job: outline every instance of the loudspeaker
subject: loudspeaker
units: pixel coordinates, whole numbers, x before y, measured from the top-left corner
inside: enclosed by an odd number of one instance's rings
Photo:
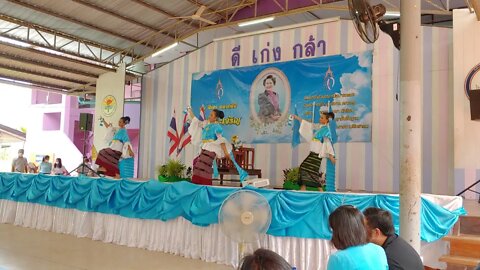
[[[470,104],[471,120],[480,120],[480,90],[473,90],[469,91]]]
[[[80,130],[85,131],[92,131],[93,115],[94,114],[86,113],[81,113],[80,116],[80,121],[79,126]]]

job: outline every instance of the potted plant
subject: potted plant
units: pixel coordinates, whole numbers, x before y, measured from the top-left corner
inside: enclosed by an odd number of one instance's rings
[[[158,178],[159,181],[164,182],[173,182],[186,181],[190,181],[191,173],[192,170],[189,166],[188,168],[181,162],[176,160],[170,159],[166,164],[162,165],[157,168]]]
[[[300,185],[298,184],[299,174],[299,167],[294,167],[296,168],[292,168],[283,170],[284,176],[284,181],[283,188],[286,190],[300,190]],[[306,187],[308,191],[318,191],[318,188],[312,187],[308,187],[309,186]]]

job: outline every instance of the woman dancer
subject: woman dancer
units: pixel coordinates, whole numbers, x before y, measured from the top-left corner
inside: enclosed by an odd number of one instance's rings
[[[211,112],[207,120],[201,121],[197,118],[196,118],[190,107],[187,110],[189,116],[192,120],[188,131],[192,137],[192,144],[201,144],[201,154],[194,160],[193,169],[192,183],[206,185],[212,185],[212,174],[218,175],[215,158],[229,158],[235,166],[242,182],[245,180],[248,175],[235,161],[232,151],[232,146],[223,136],[223,129],[217,120],[224,118],[224,114],[222,111],[215,109]]]
[[[319,174],[322,158],[329,158],[332,163],[335,164],[335,155],[332,143],[332,139],[329,127],[328,126],[330,119],[334,119],[334,114],[330,112],[321,112],[320,124],[314,124],[307,121],[294,114],[293,117],[301,122],[300,129],[300,133],[306,140],[310,141],[310,153],[305,160],[301,163],[299,173],[299,185],[301,186],[301,190],[306,190],[306,186],[313,187],[317,187],[319,191],[323,191],[323,186],[320,181],[320,174]]]
[[[101,119],[102,123],[110,130],[108,141],[111,141],[109,145],[111,147],[102,149],[99,153],[95,163],[99,166],[99,171],[103,172],[105,175],[117,178],[124,178],[133,177],[133,167],[129,166],[125,166],[127,169],[121,171],[122,163],[127,162],[123,165],[130,165],[133,161],[134,153],[132,149],[127,131],[125,126],[130,123],[130,118],[128,117],[121,117],[118,123],[119,129],[113,128],[111,123],[107,123],[102,117]]]

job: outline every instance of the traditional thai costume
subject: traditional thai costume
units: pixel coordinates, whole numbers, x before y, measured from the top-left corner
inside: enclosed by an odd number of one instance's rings
[[[99,151],[97,159],[95,163],[99,166],[105,168],[105,175],[113,177],[119,174],[121,178],[129,178],[133,177],[134,171],[133,165],[134,161],[129,152],[129,147],[133,149],[130,143],[129,137],[126,129],[124,128],[117,129],[110,127],[108,132],[106,136],[106,140],[110,141],[109,148],[105,148]]]
[[[330,129],[328,125],[323,125],[313,124],[302,119],[299,131],[302,136],[308,141],[310,141],[310,152],[306,159],[301,163],[299,171],[299,185],[303,185],[311,187],[321,187],[322,185],[320,177],[320,169],[323,158],[327,158],[331,155],[335,156]]]
[[[215,159],[218,158],[226,158],[225,154],[221,144],[225,144],[228,153],[239,173],[242,182],[247,177],[247,173],[238,165],[234,159],[232,152],[232,145],[222,136],[223,132],[223,129],[221,125],[217,123],[210,123],[207,121],[200,121],[198,118],[194,117],[188,130],[192,138],[192,144],[201,145],[201,154],[193,161],[193,168],[192,183],[206,185],[212,185],[212,175],[217,176],[218,174]]]

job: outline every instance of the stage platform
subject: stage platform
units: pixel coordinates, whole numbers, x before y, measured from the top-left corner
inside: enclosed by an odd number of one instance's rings
[[[198,186],[185,182],[166,184],[155,181],[112,180],[100,178],[72,177],[6,173],[0,173],[0,222],[14,224],[20,226],[90,238],[95,240],[157,251],[234,266],[238,264],[238,246],[223,234],[218,223],[218,210],[224,199],[239,188]],[[331,234],[328,224],[328,216],[338,205],[351,204],[362,210],[373,205],[392,211],[398,229],[398,195],[386,194],[321,193],[248,188],[258,192],[268,200],[273,213],[272,222],[267,235],[261,237],[257,243],[248,246],[249,251],[261,246],[276,251],[300,270],[325,269],[328,257],[334,251],[329,241]],[[449,233],[461,214],[465,214],[462,197],[423,194],[422,199],[422,254],[425,264],[434,268],[443,268],[438,258],[447,253],[445,241],[437,241]]]

